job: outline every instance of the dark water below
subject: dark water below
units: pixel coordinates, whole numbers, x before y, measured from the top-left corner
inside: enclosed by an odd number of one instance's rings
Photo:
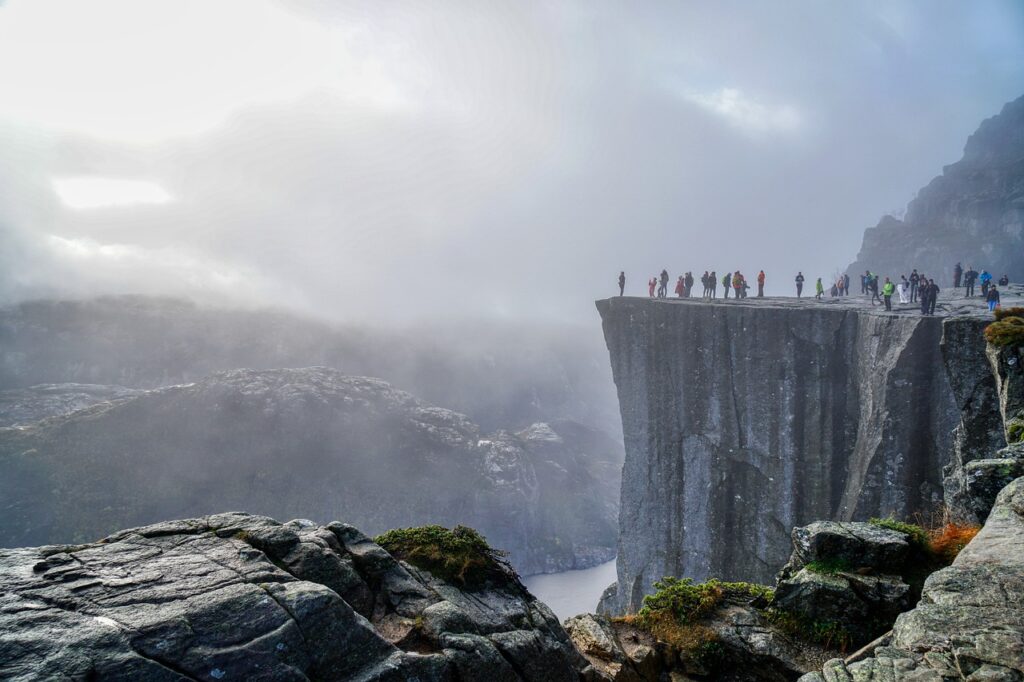
[[[588,569],[568,571],[560,573],[530,576],[523,581],[532,594],[549,606],[560,620],[582,613],[594,612],[602,592],[616,580],[616,564],[614,560]]]

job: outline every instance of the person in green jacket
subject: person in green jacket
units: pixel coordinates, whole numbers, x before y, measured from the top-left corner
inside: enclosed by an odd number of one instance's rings
[[[817,300],[821,300],[824,293],[824,289],[822,281],[820,277],[816,280],[816,292],[815,296]]]
[[[891,311],[891,298],[895,290],[895,284],[891,281],[889,277],[886,277],[882,290],[883,298],[886,311]]]
[[[732,275],[730,272],[726,272],[722,279],[722,283],[724,288],[724,298],[728,300],[730,288],[732,287],[733,281]]]

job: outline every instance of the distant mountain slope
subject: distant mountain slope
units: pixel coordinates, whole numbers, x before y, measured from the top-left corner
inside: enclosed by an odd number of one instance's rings
[[[465,413],[485,429],[524,428],[533,422],[567,418],[605,431],[618,439],[621,433],[619,413],[602,340],[596,328],[564,325],[531,326],[494,320],[448,321],[391,331],[332,325],[281,311],[232,309],[202,306],[184,300],[136,296],[118,296],[79,301],[35,301],[0,309],[0,390],[58,383],[106,384],[135,388],[151,388],[195,381],[213,372],[241,368],[268,369],[282,367],[330,366],[346,374],[379,377],[430,402]]]
[[[617,530],[617,502],[622,456],[619,444],[592,428],[569,422],[538,423],[516,434],[502,431],[485,437],[469,417],[422,401],[379,380],[346,376],[330,368],[224,371],[192,384],[145,391],[134,397],[99,404],[23,428],[0,428],[0,546],[92,541],[118,528],[234,508],[283,518],[348,519],[372,534],[396,527],[436,523],[448,526],[461,523],[479,528],[494,545],[511,551],[514,564],[524,574],[589,566],[613,557]]]
[[[866,230],[862,247],[857,259],[848,269],[851,275],[858,275],[868,269],[887,275],[909,274],[913,267],[938,278],[940,287],[952,287],[952,270],[958,260],[966,267],[972,265],[980,272],[984,267],[997,278],[1005,273],[1015,282],[1024,281],[1024,96],[1005,105],[1000,114],[985,120],[968,140],[961,160],[944,168],[942,174],[931,181],[908,206],[904,220],[885,215],[877,226]]]

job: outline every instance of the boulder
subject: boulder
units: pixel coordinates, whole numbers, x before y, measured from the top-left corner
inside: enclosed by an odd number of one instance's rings
[[[816,521],[808,525],[794,528],[791,535],[793,548],[789,561],[779,574],[779,580],[785,580],[794,575],[812,562],[832,562],[841,564],[852,570],[864,570],[884,574],[899,573],[911,551],[906,534],[865,522]]]
[[[303,520],[282,524],[268,518],[233,512],[124,530],[95,543],[0,550],[0,679],[21,681],[55,679],[152,680],[395,680],[446,681],[454,679],[577,680],[587,666],[550,610],[531,596],[512,572],[468,591],[396,559],[353,527],[338,523],[321,526]]]
[[[921,599],[914,609],[899,616],[894,626],[892,646],[879,649],[871,658],[848,664],[840,659],[830,661],[821,672],[810,673],[800,678],[800,682],[832,682],[852,680],[969,680],[973,682],[992,680],[1019,682],[1024,679],[1024,481],[1023,477],[1015,480],[1000,492],[982,530],[959,554],[952,565],[931,575],[925,583]]]

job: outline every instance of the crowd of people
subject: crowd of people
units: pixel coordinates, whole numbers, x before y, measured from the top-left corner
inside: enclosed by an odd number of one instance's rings
[[[940,290],[937,281],[914,269],[908,278],[904,273],[897,282],[887,276],[880,282],[880,276],[868,270],[860,276],[861,294],[870,297],[871,305],[884,305],[886,311],[892,311],[892,297],[897,295],[900,304],[919,304],[922,315],[933,315]],[[953,271],[953,289],[965,288],[965,297],[974,297],[976,284],[991,311],[1000,305],[1000,294],[991,274],[983,269],[980,273],[969,265],[966,271],[958,261]],[[703,298],[717,298],[719,283],[723,290],[723,298],[729,299],[730,289],[736,299],[747,298],[750,287],[746,277],[739,271],[727,272],[719,279],[716,271],[705,270],[701,278]],[[649,297],[667,298],[670,276],[664,268],[659,275],[648,280]],[[692,298],[695,278],[689,271],[677,277],[674,292],[678,298]],[[851,280],[849,274],[843,274],[833,282],[828,292],[833,297],[849,297]],[[766,274],[762,269],[756,277],[758,298],[764,297]],[[802,299],[805,276],[799,271],[794,279],[797,297]],[[827,293],[821,277],[815,282],[815,298],[820,301]],[[620,272],[618,280],[620,296],[625,295],[626,273]],[[1005,274],[998,281],[998,286],[1008,286],[1010,277]]]

